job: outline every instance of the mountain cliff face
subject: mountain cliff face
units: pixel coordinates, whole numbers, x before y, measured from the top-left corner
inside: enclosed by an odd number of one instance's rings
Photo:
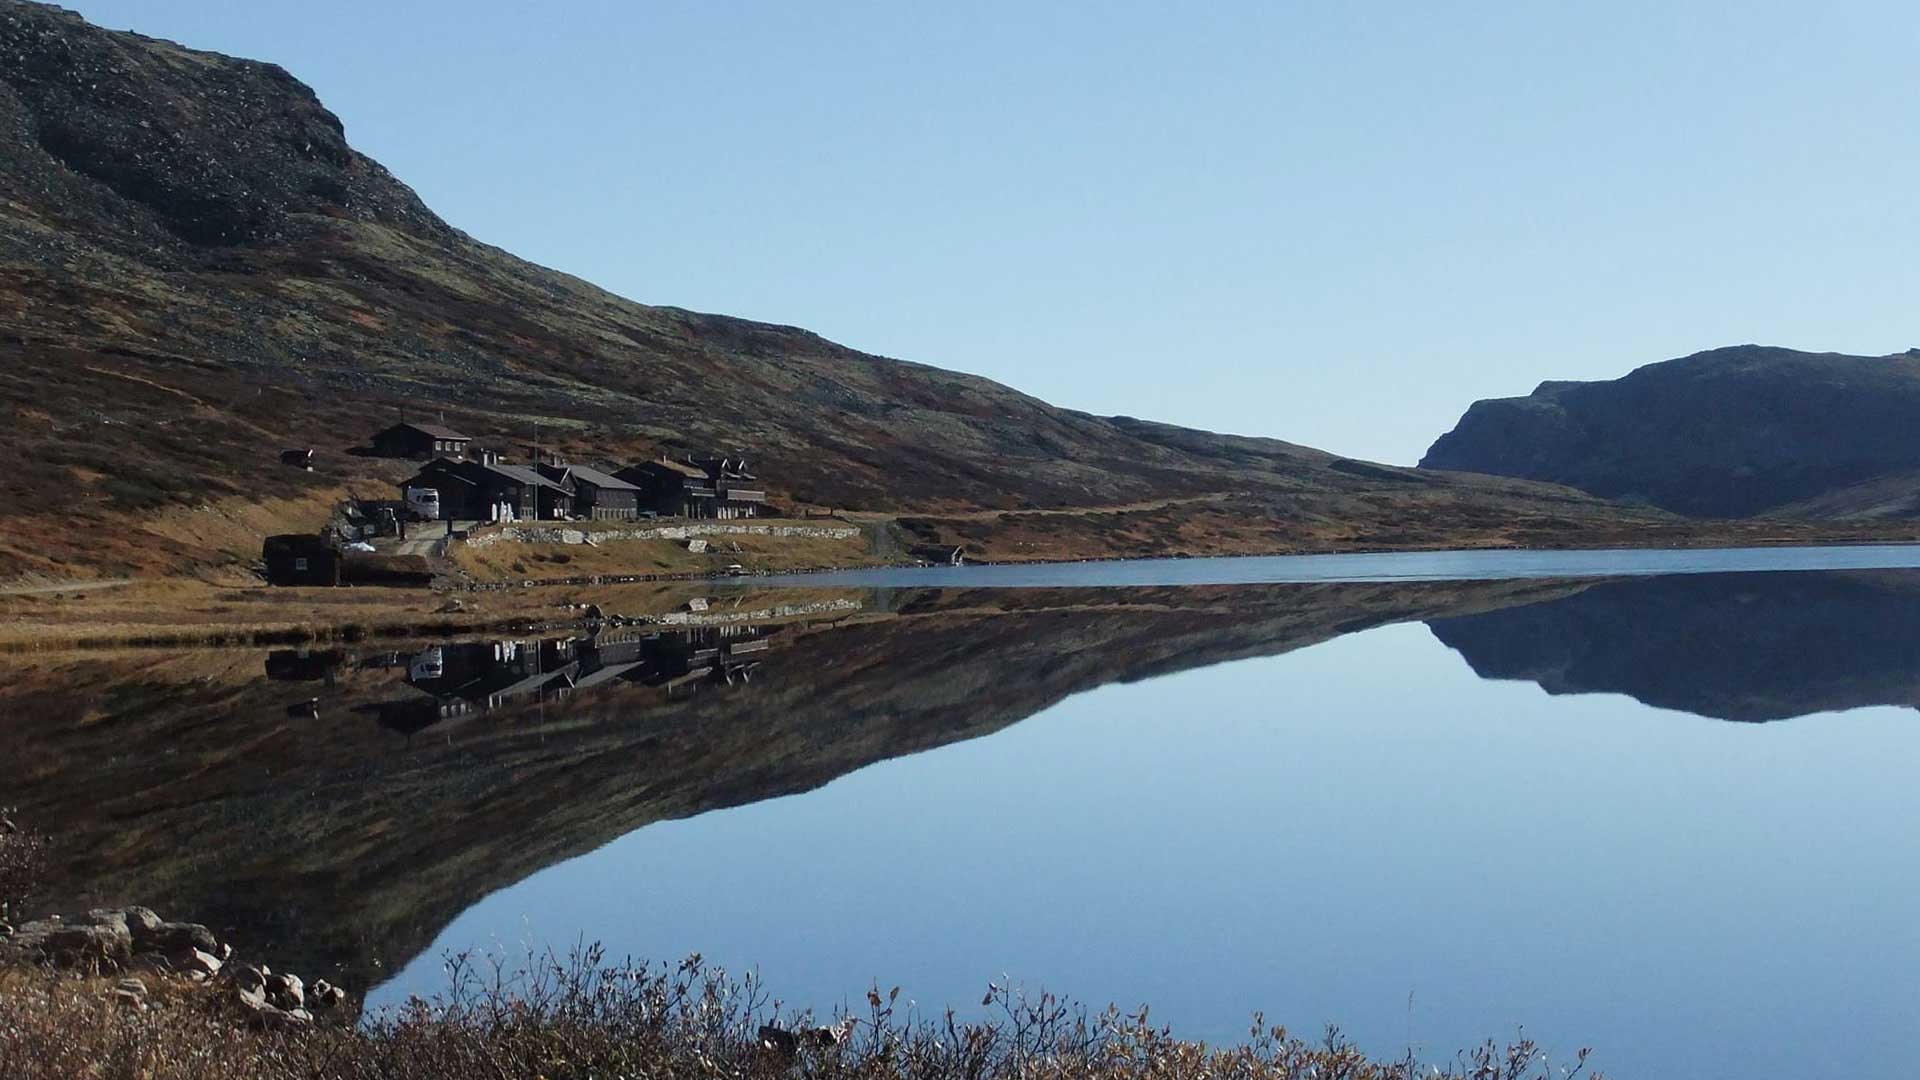
[[[1893,473],[1920,468],[1920,350],[1884,357],[1864,357],[1748,345],[1714,350],[1644,367],[1608,382],[1546,382],[1527,397],[1476,401],[1453,430],[1434,442],[1420,467],[1480,472],[1566,484],[1605,498],[1637,501],[1693,516],[1740,517],[1763,514]],[[1842,505],[1804,508],[1809,512],[1844,517],[1851,500]],[[1862,506],[1886,504],[1863,497]]]
[[[398,417],[440,418],[510,452],[540,429],[548,446],[588,463],[624,460],[669,448],[748,450],[779,501],[925,515],[1086,507],[1122,509],[1198,504],[1177,521],[1081,522],[1022,543],[1051,557],[1115,553],[1106,536],[1131,528],[1127,549],[1194,552],[1515,541],[1515,526],[1550,534],[1622,522],[1618,512],[1564,489],[1368,466],[1272,439],[1236,438],[1057,408],[988,380],[860,353],[799,329],[634,303],[478,242],[437,218],[404,184],[350,146],[342,122],[282,68],[91,26],[72,12],[23,0],[0,1],[0,411],[0,577],[204,570],[217,534],[234,565],[257,553],[259,532],[317,528],[329,501],[350,489],[388,493],[407,469],[346,452]],[[316,448],[314,474],[280,469],[278,449]],[[945,527],[929,517],[920,531],[937,538]],[[975,516],[969,534],[996,532]]]

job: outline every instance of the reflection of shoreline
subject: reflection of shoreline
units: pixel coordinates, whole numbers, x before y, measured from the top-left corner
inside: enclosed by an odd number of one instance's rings
[[[492,712],[440,717],[437,680],[453,680],[457,664],[413,668],[421,649],[356,656],[340,648],[275,654],[270,681],[260,652],[82,654],[37,660],[0,686],[0,706],[17,718],[23,753],[4,782],[26,816],[62,823],[64,855],[56,901],[75,910],[138,901],[190,912],[305,969],[363,988],[413,955],[459,912],[488,893],[647,824],[811,790],[869,764],[991,734],[1069,696],[1101,686],[1298,648],[1372,626],[1565,595],[1567,584],[1513,582],[997,593],[908,590],[871,595],[860,619],[756,629],[744,638],[769,640],[747,681],[690,694],[616,675],[582,689],[582,684],[629,661],[613,634],[670,635],[663,627],[612,627],[598,646],[527,644],[495,664],[491,640],[462,701],[471,704],[538,675],[537,693],[511,695]],[[368,718],[365,707],[409,699],[427,703],[432,736],[404,740]]]
[[[1623,693],[1651,706],[1731,721],[1758,722],[1860,707],[1920,705],[1920,573],[1886,572],[1710,575],[1605,581],[1563,598],[1493,612],[1429,620],[1429,629],[1483,678],[1534,682],[1550,694]]]

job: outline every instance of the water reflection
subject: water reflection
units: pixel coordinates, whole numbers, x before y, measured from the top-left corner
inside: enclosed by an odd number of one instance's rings
[[[1643,579],[1598,583],[1562,599],[1488,612],[1427,621],[1435,637],[1459,653],[1481,678],[1533,681],[1551,694],[1625,693],[1646,704],[1724,720],[1765,721],[1871,705],[1920,705],[1920,586],[1909,572],[1733,574]]]
[[[60,906],[140,902],[214,923],[294,969],[365,989],[430,951],[437,936],[487,896],[623,837],[671,835],[661,824],[695,817],[724,832],[734,807],[777,817],[801,812],[773,799],[814,791],[859,770],[888,790],[884,813],[914,820],[918,836],[953,834],[963,811],[926,804],[927,770],[962,769],[952,786],[1024,806],[1038,835],[1092,806],[1039,772],[1018,790],[993,793],[1004,729],[1092,690],[1293,651],[1393,623],[1420,623],[1453,652],[1356,649],[1337,672],[1234,664],[1221,672],[1265,672],[1230,697],[1155,704],[1157,715],[1179,710],[1189,761],[1245,760],[1248,797],[1232,813],[1350,837],[1351,845],[1295,855],[1341,862],[1367,847],[1367,815],[1388,798],[1375,775],[1335,775],[1365,756],[1288,776],[1288,784],[1337,788],[1350,820],[1324,822],[1263,801],[1275,788],[1262,753],[1301,759],[1331,736],[1315,724],[1343,708],[1373,708],[1376,688],[1398,691],[1391,742],[1371,752],[1376,763],[1405,746],[1470,739],[1496,760],[1539,720],[1489,733],[1460,719],[1530,709],[1484,679],[1533,681],[1553,694],[1616,691],[1653,705],[1733,720],[1780,719],[1817,711],[1920,701],[1920,575],[1892,572],[1716,575],[1595,582],[1509,581],[1028,590],[884,590],[836,598],[838,618],[671,628],[626,626],[381,649],[98,653],[8,658],[0,698],[22,749],[0,768],[4,798],[61,835]],[[1144,798],[1180,785],[1146,778],[1127,820],[1174,848],[1223,825]],[[644,868],[653,894],[668,896],[730,855],[693,846]],[[910,879],[926,867],[901,845],[851,845],[837,860],[872,860]],[[1584,714],[1565,701],[1551,704],[1570,726],[1635,724],[1640,739],[1672,717]],[[1114,711],[1168,695],[1175,681],[1084,698]],[[1103,969],[1087,969],[1088,984],[1030,968],[1033,978],[1104,1001]],[[1087,905],[1080,932],[1102,940],[1126,914]],[[1090,723],[1074,736],[1126,747],[1134,729]],[[1158,968],[1136,973],[1164,987],[1155,1003],[1177,1007],[1184,983]],[[967,742],[980,761],[937,755],[873,770],[870,765]],[[1461,806],[1457,790],[1439,787],[1422,805],[1443,817]],[[632,866],[591,886],[616,897],[636,886]],[[1434,697],[1440,663],[1476,690]],[[1503,826],[1490,819],[1454,823],[1478,835]],[[562,937],[604,932],[585,916]],[[1173,761],[1174,745],[1141,751]],[[1431,866],[1398,867],[1414,882]],[[1455,915],[1476,918],[1464,894]]]
[[[405,670],[404,683],[419,693],[352,706],[353,711],[373,716],[380,726],[409,738],[447,719],[498,712],[529,704],[562,701],[576,694],[621,684],[662,688],[669,694],[690,693],[702,684],[745,685],[752,681],[778,627],[731,625],[674,631],[607,630],[583,637],[557,637],[531,640],[503,639],[432,644],[413,652],[389,652],[354,661],[359,670],[386,668]],[[266,668],[269,679],[333,682],[334,674],[349,662],[340,652],[306,653],[284,650],[267,657]]]

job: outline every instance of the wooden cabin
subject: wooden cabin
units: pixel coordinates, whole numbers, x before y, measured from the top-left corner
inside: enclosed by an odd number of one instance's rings
[[[640,506],[662,516],[701,519],[733,519],[759,517],[766,511],[766,491],[749,485],[757,479],[747,471],[744,459],[717,458],[660,458],[620,470],[615,476],[640,488]]]
[[[440,457],[463,459],[467,456],[472,437],[438,424],[399,423],[373,435],[372,445],[375,456],[424,460]]]
[[[441,518],[450,521],[481,521],[563,520],[573,514],[574,495],[572,489],[547,477],[534,468],[500,463],[491,454],[483,461],[434,460],[401,485],[403,498],[407,489],[431,489],[438,492]]]
[[[597,520],[634,520],[640,516],[641,488],[635,484],[588,466],[553,463],[538,466],[540,473],[557,484],[571,489],[573,496],[574,516]]]

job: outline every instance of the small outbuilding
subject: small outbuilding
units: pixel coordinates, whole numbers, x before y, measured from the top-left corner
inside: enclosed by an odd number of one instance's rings
[[[338,586],[342,579],[342,555],[325,536],[314,534],[284,534],[266,537],[262,551],[268,584],[284,586]]]

